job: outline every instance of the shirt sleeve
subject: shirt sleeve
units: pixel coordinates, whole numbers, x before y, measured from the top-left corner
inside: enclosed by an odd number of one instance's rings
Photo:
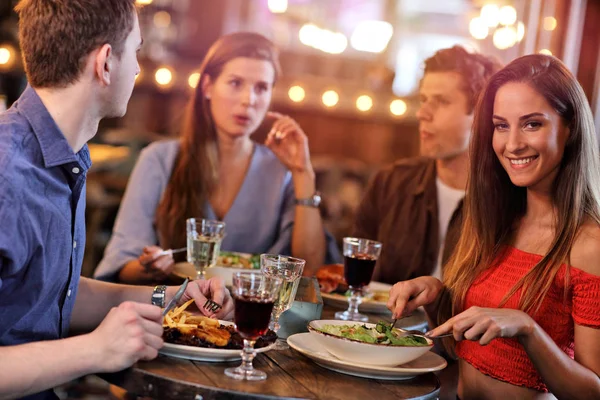
[[[579,270],[572,274],[572,305],[573,303],[572,315],[574,322],[579,325],[600,329],[600,276],[593,275]]]
[[[17,201],[17,197],[11,184],[0,178],[0,187],[2,187],[0,194],[0,297],[2,294],[3,283],[6,278],[14,275],[28,263],[29,257],[28,243],[30,243],[30,233],[27,222],[24,217],[25,213],[21,212],[21,202]]]
[[[163,194],[171,172],[166,170],[164,160],[160,160],[164,151],[156,151],[160,149],[151,145],[140,153],[140,156],[132,172],[116,218],[112,236],[107,246],[103,257],[94,274],[97,279],[112,281],[116,280],[116,276],[126,263],[139,257],[145,246],[158,244],[158,237],[155,226],[156,209]]]

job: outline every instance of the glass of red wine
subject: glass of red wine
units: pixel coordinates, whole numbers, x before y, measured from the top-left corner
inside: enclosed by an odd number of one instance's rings
[[[236,329],[244,341],[244,347],[242,351],[242,363],[239,367],[225,369],[225,375],[240,380],[264,380],[267,376],[265,372],[254,369],[252,363],[256,353],[254,347],[255,341],[267,332],[274,304],[278,296],[282,281],[279,277],[265,275],[259,272],[238,272],[233,275],[232,284],[232,294],[234,301],[234,320]]]
[[[335,319],[354,321],[368,322],[368,316],[359,313],[358,307],[362,301],[363,288],[369,284],[375,267],[376,262],[381,252],[382,244],[376,241],[360,238],[345,237],[343,239],[344,273],[345,279],[351,293],[348,299],[349,303],[349,308],[345,311],[335,313]]]

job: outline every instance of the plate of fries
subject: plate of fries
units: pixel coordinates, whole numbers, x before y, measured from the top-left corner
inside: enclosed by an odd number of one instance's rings
[[[168,356],[198,361],[219,362],[237,361],[241,359],[241,348],[235,347],[240,344],[241,338],[234,328],[233,322],[219,320],[210,318],[187,311],[187,307],[193,303],[193,299],[180,306],[173,309],[165,315],[163,323],[163,337],[165,344],[158,352]],[[266,352],[273,347],[277,335],[273,333],[256,341],[256,353]]]

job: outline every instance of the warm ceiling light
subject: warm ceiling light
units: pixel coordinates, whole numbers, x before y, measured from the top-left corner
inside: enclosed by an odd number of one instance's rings
[[[525,26],[523,22],[519,21],[517,24],[517,42],[519,42],[523,39],[525,32]]]
[[[556,18],[549,16],[551,17],[545,17],[543,20],[543,29],[549,31],[550,31],[554,30],[557,26],[557,22]]]
[[[293,86],[289,89],[288,94],[289,98],[294,102],[301,102],[304,100],[305,96],[305,90],[300,86]]]
[[[269,10],[273,13],[283,13],[287,11],[288,5],[288,1],[286,0],[268,0],[268,6]]]
[[[324,105],[328,107],[332,107],[336,105],[339,101],[339,97],[338,93],[333,90],[329,90],[325,92],[324,92],[322,96],[322,101]]]
[[[498,6],[493,4],[489,4],[482,7],[480,15],[482,20],[490,27],[496,27],[499,22],[499,13],[500,11]]]
[[[355,50],[374,53],[379,53],[385,50],[393,34],[393,28],[390,23],[383,21],[362,21],[357,25],[352,34],[350,41],[352,46]]]
[[[479,17],[474,17],[469,24],[469,31],[472,36],[476,39],[480,40],[485,39],[488,35],[489,29],[486,23]]]
[[[0,65],[4,65],[8,64],[11,60],[12,55],[10,50],[6,47],[0,47]]]
[[[200,78],[200,74],[199,72],[195,72],[191,74],[190,74],[188,78],[188,85],[192,88],[196,88],[198,84]]]
[[[166,28],[170,26],[171,22],[171,16],[168,12],[164,11],[159,11],[154,14],[153,18],[153,22],[156,27],[161,28]]]
[[[551,51],[548,49],[542,49],[538,52],[541,54],[548,55],[553,55]]]
[[[371,109],[373,105],[373,101],[371,97],[367,95],[362,95],[357,98],[356,102],[356,106],[358,110],[365,112],[370,110]]]
[[[332,54],[340,54],[347,48],[348,41],[345,35],[341,33],[322,29],[313,24],[305,24],[299,31],[299,40],[305,45]]]
[[[390,104],[390,111],[393,115],[400,116],[405,114],[407,110],[407,103],[400,99],[395,99],[397,100],[393,100]]]
[[[172,83],[173,78],[173,74],[169,68],[165,67],[160,67],[155,73],[155,80],[159,85],[163,86],[167,86]]]
[[[136,0],[136,4],[141,5],[148,5],[152,3],[154,1],[152,0]]]
[[[493,39],[493,43],[497,48],[502,50],[510,47],[514,45],[517,41],[517,30],[513,27],[504,27],[498,29],[494,32]]]
[[[516,22],[517,18],[517,12],[515,8],[509,5],[505,6],[504,6],[499,9],[499,23],[503,25],[512,25]]]

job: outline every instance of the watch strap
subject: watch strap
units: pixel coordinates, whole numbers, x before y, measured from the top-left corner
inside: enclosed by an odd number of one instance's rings
[[[318,208],[321,202],[321,196],[319,192],[315,192],[310,198],[295,199],[294,205],[298,205],[311,207]]]
[[[158,306],[162,308],[165,306],[165,294],[167,287],[166,285],[158,285],[154,287],[151,299],[151,303],[156,306]]]

